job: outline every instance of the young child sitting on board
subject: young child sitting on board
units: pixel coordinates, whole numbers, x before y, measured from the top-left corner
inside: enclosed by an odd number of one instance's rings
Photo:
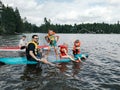
[[[81,58],[80,54],[81,56],[80,51],[80,46],[81,44],[79,40],[75,40],[73,48],[73,52],[74,58],[78,59],[75,61],[77,62],[81,62],[81,59],[80,56]]]
[[[74,61],[74,59],[70,56],[68,54],[68,45],[65,43],[62,45],[57,46],[60,48],[60,57],[61,59],[66,58],[70,58],[70,60]]]

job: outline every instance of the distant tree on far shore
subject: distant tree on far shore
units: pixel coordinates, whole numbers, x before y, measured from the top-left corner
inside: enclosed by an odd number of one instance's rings
[[[7,6],[3,6],[5,5],[1,3],[3,2],[0,2],[0,34],[8,34],[25,33],[35,33],[33,32],[38,33],[36,32],[41,33],[47,33],[48,31],[48,29],[53,29],[55,32],[60,33],[91,33],[104,34],[104,33],[108,34],[113,33],[120,34],[120,25],[118,20],[116,24],[109,24],[102,22],[104,23],[96,23],[90,24],[92,23],[78,24],[70,25],[66,24],[62,25],[58,24],[53,24],[51,23],[51,19],[48,19],[46,16],[43,20],[45,21],[43,21],[44,23],[39,26],[38,26],[27,21],[27,18],[22,19],[18,9],[16,7],[15,10],[11,7]]]

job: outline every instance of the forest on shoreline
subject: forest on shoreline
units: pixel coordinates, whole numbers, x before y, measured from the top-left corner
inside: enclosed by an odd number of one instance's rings
[[[6,6],[0,2],[0,7],[1,5],[0,10],[0,33],[1,35],[12,34],[29,33],[47,33],[48,29],[52,29],[53,30],[57,33],[85,33],[102,34],[109,34],[111,33],[120,34],[120,25],[118,20],[116,24],[109,24],[102,22],[104,23],[86,23],[70,25],[66,24],[65,25],[57,24],[52,24],[50,19],[44,18],[43,17],[44,21],[44,24],[42,24],[39,26],[38,26],[34,24],[32,24],[25,19],[27,18],[22,19],[18,9],[13,9],[12,7]]]

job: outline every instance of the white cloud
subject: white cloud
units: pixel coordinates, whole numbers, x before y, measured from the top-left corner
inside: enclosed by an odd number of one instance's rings
[[[120,17],[120,0],[69,0],[64,0],[64,2],[63,2],[59,0],[41,0],[41,2],[38,0],[3,0],[2,2],[6,5],[8,4],[9,6],[16,7],[18,8],[22,17],[22,18],[27,17],[27,20],[34,24],[40,25],[43,21],[44,17],[51,19],[52,23],[57,24],[55,23],[62,24],[67,24],[82,23],[86,23],[101,22],[114,23],[118,21],[116,20],[120,20],[119,15]]]

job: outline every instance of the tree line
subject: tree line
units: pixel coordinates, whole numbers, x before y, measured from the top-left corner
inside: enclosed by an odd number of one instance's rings
[[[15,34],[24,33],[22,32],[27,33],[32,33],[30,32],[38,33],[36,32],[41,33],[47,33],[48,29],[53,29],[55,32],[60,33],[99,33],[97,34],[102,33],[107,33],[105,34],[114,33],[120,34],[120,26],[119,21],[115,24],[109,24],[102,22],[104,23],[96,23],[90,24],[92,23],[86,23],[70,25],[66,24],[64,25],[56,24],[52,24],[50,19],[44,18],[44,23],[39,26],[37,26],[34,24],[29,23],[25,18],[23,20],[21,17],[18,9],[13,9],[12,7],[6,6],[5,6],[1,3],[2,4],[2,8],[0,8],[0,34]]]

